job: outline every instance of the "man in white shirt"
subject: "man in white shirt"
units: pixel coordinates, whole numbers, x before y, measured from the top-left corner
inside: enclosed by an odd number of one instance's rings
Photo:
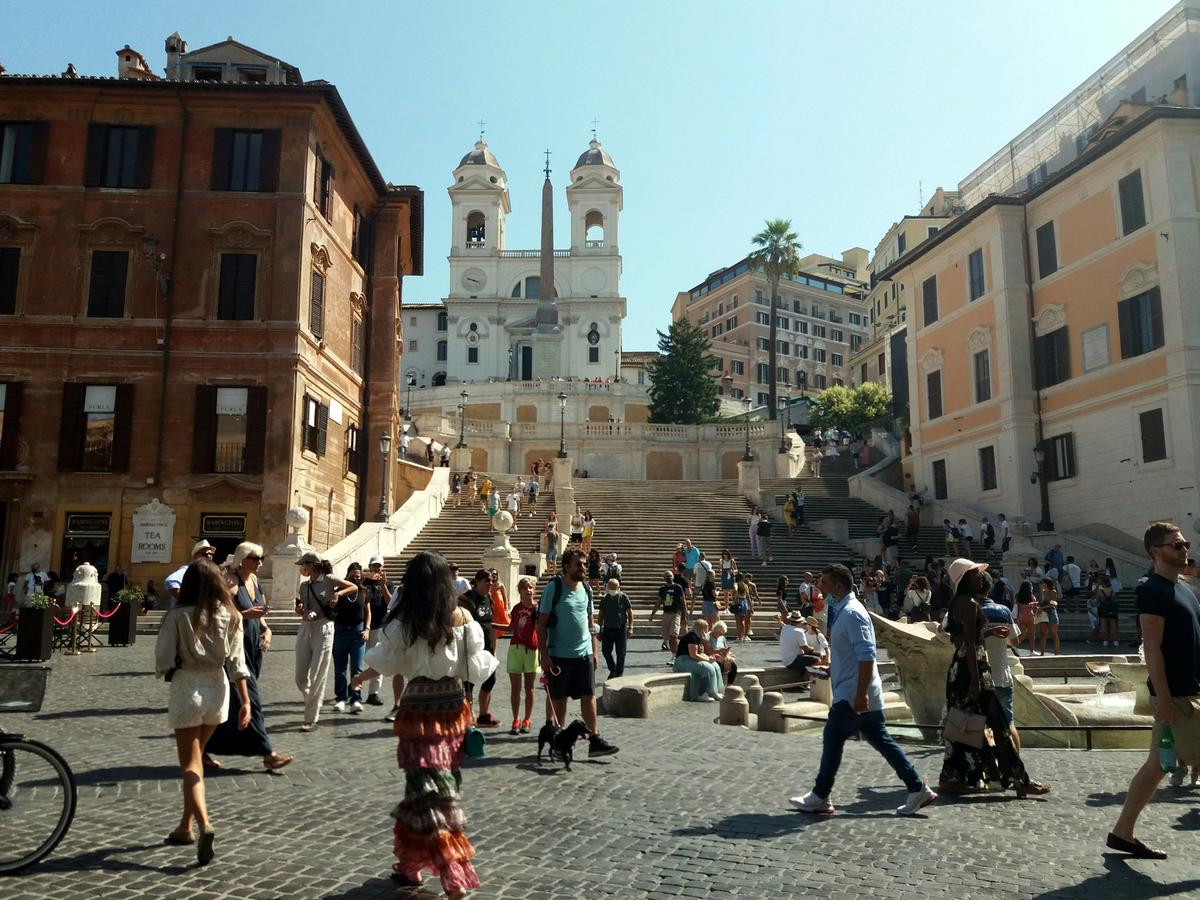
[[[164,585],[168,593],[168,609],[173,608],[176,604],[182,579],[189,565],[198,559],[205,558],[212,560],[215,554],[215,548],[206,540],[201,540],[193,545],[189,561],[168,575],[164,581]]]
[[[999,513],[996,525],[997,535],[1000,545],[1001,554],[1007,552],[1011,546],[1012,536],[1011,527],[1004,513]]]
[[[798,611],[794,610],[786,616],[779,615],[781,626],[779,641],[781,663],[786,667],[800,673],[802,677],[807,674],[807,666],[820,662],[824,656],[828,646],[826,639],[819,632],[815,635],[809,634],[806,627],[807,619]]]
[[[514,487],[513,491],[508,495],[506,502],[507,511],[513,516],[513,525],[512,530],[515,534],[519,529],[517,524],[520,514],[522,496],[519,488]]]
[[[24,592],[22,605],[40,588],[44,585],[47,579],[44,573],[41,572],[39,563],[35,563],[31,564],[30,571],[24,577]]]
[[[455,563],[451,563],[450,568],[452,576],[452,582],[456,598],[470,590],[472,586],[469,580],[459,574],[459,566]]]
[[[708,578],[712,576],[712,565],[707,560],[705,554],[701,552],[698,560],[694,565],[691,572],[693,592],[698,595],[702,593],[703,589]]]

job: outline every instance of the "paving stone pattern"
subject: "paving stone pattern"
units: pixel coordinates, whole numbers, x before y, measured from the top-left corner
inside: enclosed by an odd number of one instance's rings
[[[1200,896],[1200,791],[1162,791],[1143,819],[1142,836],[1173,853],[1167,862],[1128,862],[1104,853],[1102,843],[1141,755],[1129,752],[1028,751],[1030,772],[1056,785],[1049,798],[1020,801],[1011,796],[966,802],[939,801],[913,821],[893,815],[904,791],[883,761],[866,746],[851,742],[834,796],[838,814],[813,818],[789,809],[787,796],[810,787],[821,751],[819,734],[763,734],[712,725],[713,704],[686,704],[654,721],[603,719],[603,733],[622,748],[620,755],[589,763],[583,750],[571,772],[534,762],[535,737],[493,736],[485,759],[469,762],[463,775],[469,826],[484,887],[474,896],[531,900],[607,896],[626,898],[825,897],[1121,897]],[[216,861],[197,869],[192,848],[166,848],[160,841],[177,821],[180,805],[174,746],[166,727],[166,686],[151,676],[152,642],[73,659],[57,657],[43,713],[3,716],[0,725],[50,742],[68,758],[80,783],[79,809],[73,827],[58,850],[31,874],[1,883],[7,899],[97,896],[127,898],[440,897],[435,882],[420,890],[397,890],[390,880],[390,807],[401,791],[389,729],[376,706],[355,717],[326,710],[316,733],[300,734],[301,708],[292,680],[292,638],[281,637],[267,659],[263,688],[269,726],[278,751],[297,754],[297,761],[279,774],[264,774],[253,759],[224,758],[225,769],[207,780],[211,813],[218,832]],[[666,668],[657,642],[636,641],[627,670]],[[910,752],[923,775],[936,780],[940,752],[915,745]],[[771,658],[772,644],[737,647],[747,665]],[[504,681],[495,697],[498,717],[509,715]]]

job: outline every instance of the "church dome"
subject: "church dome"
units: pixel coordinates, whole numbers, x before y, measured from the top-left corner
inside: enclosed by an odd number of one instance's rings
[[[589,149],[580,156],[576,164],[576,168],[588,165],[601,165],[616,168],[610,155],[602,148],[601,144],[597,139],[593,138],[589,144]]]
[[[474,144],[474,149],[465,155],[460,162],[459,166],[472,165],[485,165],[500,168],[499,164],[496,158],[489,148],[485,141],[482,138]]]

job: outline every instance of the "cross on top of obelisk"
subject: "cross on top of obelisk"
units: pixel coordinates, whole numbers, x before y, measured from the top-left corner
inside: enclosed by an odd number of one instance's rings
[[[545,166],[544,170],[546,179],[549,179],[551,171],[550,166],[550,159],[551,151],[547,149],[544,151],[546,159]]]

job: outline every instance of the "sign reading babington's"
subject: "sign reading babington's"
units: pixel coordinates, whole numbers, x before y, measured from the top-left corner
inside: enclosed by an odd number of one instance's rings
[[[170,563],[172,559],[172,546],[176,517],[175,512],[156,498],[134,511],[133,518],[133,533],[131,557],[131,563],[153,562],[158,563]]]

